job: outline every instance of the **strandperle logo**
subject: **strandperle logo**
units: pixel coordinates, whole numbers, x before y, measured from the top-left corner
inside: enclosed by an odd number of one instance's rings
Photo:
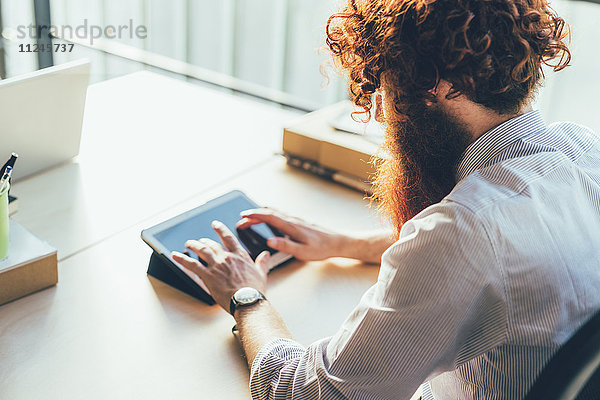
[[[34,39],[46,35],[49,37],[57,37],[63,39],[70,40],[75,39],[88,40],[89,44],[93,45],[95,40],[102,39],[122,39],[131,38],[146,39],[148,35],[146,25],[135,25],[132,19],[128,20],[128,24],[116,25],[106,25],[104,26],[89,24],[88,19],[84,19],[83,24],[77,25],[49,25],[51,26],[43,25],[37,26],[32,24],[28,25],[21,25],[17,26],[17,38],[22,39],[29,38]]]

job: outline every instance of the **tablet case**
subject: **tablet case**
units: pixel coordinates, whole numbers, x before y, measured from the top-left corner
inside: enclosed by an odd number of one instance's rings
[[[173,270],[165,256],[153,251],[152,255],[151,255],[147,273],[151,276],[181,291],[210,305],[214,305],[215,303],[214,299],[200,287],[194,283],[191,279],[185,279],[181,277]]]

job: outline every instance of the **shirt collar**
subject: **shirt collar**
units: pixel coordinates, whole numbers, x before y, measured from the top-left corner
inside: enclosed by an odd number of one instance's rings
[[[459,162],[457,170],[457,181],[462,180],[476,170],[482,168],[487,165],[501,153],[507,146],[516,141],[530,135],[545,129],[546,126],[539,110],[534,110],[508,120],[487,132],[482,135],[467,147]]]

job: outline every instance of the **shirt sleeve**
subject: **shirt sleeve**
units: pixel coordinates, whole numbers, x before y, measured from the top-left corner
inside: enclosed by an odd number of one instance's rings
[[[404,226],[397,242],[384,253],[377,283],[369,289],[335,335],[312,344],[306,349],[292,340],[278,339],[263,347],[252,365],[250,384],[253,399],[409,399],[422,383],[467,361],[501,344],[506,339],[507,319],[503,277],[487,234],[481,222],[469,211],[453,203],[442,203],[428,208]]]

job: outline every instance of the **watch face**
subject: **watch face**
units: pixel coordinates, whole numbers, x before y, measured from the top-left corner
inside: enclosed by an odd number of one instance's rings
[[[238,304],[243,305],[251,304],[257,300],[260,296],[260,292],[253,288],[246,287],[238,290],[234,295],[235,300]]]

